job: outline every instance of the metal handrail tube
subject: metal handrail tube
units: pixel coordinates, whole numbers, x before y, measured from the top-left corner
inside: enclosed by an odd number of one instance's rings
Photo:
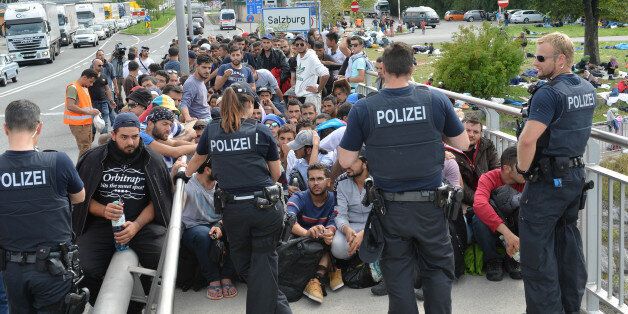
[[[157,314],[169,314],[173,313],[175,284],[177,272],[182,224],[182,214],[184,198],[184,191],[185,183],[183,179],[179,178],[176,182],[170,221],[166,241],[166,255],[164,259],[164,263],[161,281],[162,285],[161,292],[157,309]],[[185,167],[181,167],[178,171],[185,171]],[[158,278],[153,279],[158,281]]]
[[[119,313],[126,313],[131,299],[134,283],[133,274],[129,271],[130,267],[136,267],[140,264],[137,254],[130,248],[114,254],[111,260],[100,290],[92,313],[96,314]]]

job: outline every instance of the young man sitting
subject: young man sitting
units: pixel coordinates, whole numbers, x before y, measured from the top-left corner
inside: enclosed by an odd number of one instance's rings
[[[307,237],[323,240],[326,247],[326,251],[320,261],[315,276],[308,283],[304,290],[304,295],[317,302],[322,303],[324,294],[321,280],[327,275],[328,267],[331,266],[331,257],[329,252],[329,248],[335,235],[336,229],[334,220],[336,213],[334,208],[335,200],[334,194],[330,190],[331,183],[329,170],[325,165],[318,163],[308,166],[308,190],[294,193],[287,202],[287,213],[297,216],[297,220],[292,229],[292,234],[298,237]],[[342,286],[342,280],[340,271],[329,271],[331,288]]]
[[[525,181],[522,175],[516,171],[517,155],[516,147],[510,147],[501,154],[501,167],[487,172],[480,177],[474,199],[473,207],[475,215],[472,220],[472,224],[476,240],[484,252],[484,261],[487,265],[486,278],[491,281],[501,281],[503,277],[503,263],[512,279],[521,279],[521,269],[519,263],[512,258],[519,250],[519,240],[517,226],[519,197],[524,187]],[[499,238],[500,233],[505,238],[507,257],[501,256],[497,251],[497,244],[501,245]]]

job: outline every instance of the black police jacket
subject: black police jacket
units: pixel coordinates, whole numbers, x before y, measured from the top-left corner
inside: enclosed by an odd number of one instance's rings
[[[169,224],[173,199],[172,182],[162,157],[140,142],[141,157],[145,162],[144,168],[146,175],[150,197],[155,210],[155,219],[150,223],[155,223],[164,226]],[[76,236],[82,235],[85,230],[85,224],[89,213],[88,207],[91,200],[103,175],[103,165],[108,153],[108,145],[105,144],[88,150],[79,160],[77,164],[77,169],[80,177],[84,183],[85,187],[86,197],[84,202],[79,204],[75,204],[72,214],[72,220],[73,230]]]

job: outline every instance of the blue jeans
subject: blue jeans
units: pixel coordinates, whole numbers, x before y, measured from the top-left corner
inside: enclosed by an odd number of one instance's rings
[[[182,235],[182,244],[195,253],[202,274],[207,282],[219,281],[222,279],[234,279],[235,275],[235,269],[227,253],[224,263],[222,267],[217,263],[212,260],[209,256],[211,250],[215,250],[214,240],[208,235],[211,228],[209,225],[199,225],[185,230]]]
[[[8,314],[8,306],[6,293],[2,276],[2,272],[0,272],[0,314]]]
[[[490,230],[489,227],[480,220],[477,215],[473,215],[472,221],[473,233],[476,241],[482,249],[484,258],[484,263],[494,259],[502,259],[504,255],[500,255],[497,251],[497,247],[499,240],[498,235]]]
[[[93,107],[97,109],[101,112],[103,120],[104,120],[106,125],[106,129],[102,132],[106,133],[110,125],[113,125],[115,118],[116,114],[114,110],[109,106],[109,101],[105,100],[106,101],[95,101],[92,103]]]

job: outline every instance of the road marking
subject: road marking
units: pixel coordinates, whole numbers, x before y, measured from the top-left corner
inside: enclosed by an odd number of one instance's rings
[[[51,111],[60,107],[64,105],[66,103],[62,103],[58,105],[49,109]]]

